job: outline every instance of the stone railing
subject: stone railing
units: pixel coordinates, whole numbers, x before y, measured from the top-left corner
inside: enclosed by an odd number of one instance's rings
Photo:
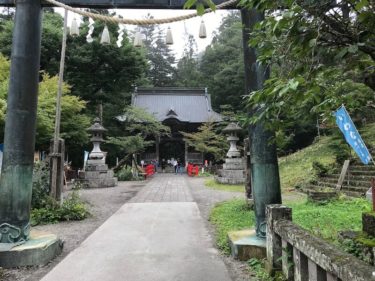
[[[373,272],[375,269],[355,257],[340,250],[334,246],[312,235],[307,231],[298,226],[292,222],[292,209],[281,205],[268,205],[266,210],[267,222],[267,256],[268,266],[275,271],[282,271],[287,280],[305,281],[331,281],[335,280],[350,281],[368,281],[375,280]]]

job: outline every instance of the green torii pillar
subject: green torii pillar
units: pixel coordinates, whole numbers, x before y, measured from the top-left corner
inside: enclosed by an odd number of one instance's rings
[[[37,105],[41,35],[41,4],[39,0],[16,0],[17,6],[14,25],[11,61],[10,78],[7,105],[4,144],[4,150],[0,188],[0,243],[14,243],[24,241],[28,239],[30,227],[30,214],[32,187],[32,180],[35,140]]]
[[[249,127],[250,153],[250,167],[251,177],[252,197],[254,200],[254,205],[256,220],[256,235],[260,238],[265,238],[266,234],[266,226],[265,209],[268,204],[281,204],[281,193],[276,148],[275,143],[271,141],[274,136],[274,132],[267,130],[262,122]],[[264,15],[256,10],[241,9],[241,13],[243,28],[243,41],[245,69],[245,86],[247,94],[253,91],[261,89],[265,80],[268,79],[270,70],[258,64],[256,50],[249,47],[248,42],[250,38],[249,34],[254,25],[264,19]]]

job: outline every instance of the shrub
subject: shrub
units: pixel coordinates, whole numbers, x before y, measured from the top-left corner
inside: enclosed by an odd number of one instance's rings
[[[116,173],[116,175],[119,181],[129,181],[133,179],[132,169],[129,167],[124,167]]]
[[[328,167],[321,163],[317,161],[314,161],[312,164],[313,169],[315,174],[320,177],[321,177],[327,174],[328,170],[329,170]]]
[[[42,224],[55,223],[61,221],[82,220],[88,217],[90,214],[86,208],[86,206],[82,200],[79,197],[78,193],[74,190],[63,202],[61,206],[52,197],[46,197],[49,199],[43,202],[47,203],[41,208],[33,209],[31,212],[31,224],[34,225]]]
[[[32,188],[32,202],[31,204],[32,208],[41,208],[49,203],[50,197],[49,199],[50,173],[50,169],[48,161],[42,161],[35,163],[33,171]]]

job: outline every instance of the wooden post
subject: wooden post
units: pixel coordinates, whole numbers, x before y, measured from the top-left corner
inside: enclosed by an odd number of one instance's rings
[[[53,146],[53,150],[51,154],[52,161],[51,170],[51,185],[50,196],[57,200],[61,202],[62,194],[62,183],[59,179],[59,175],[60,175],[62,171],[58,169],[63,169],[63,166],[59,165],[59,160],[65,158],[59,154],[60,127],[61,115],[61,102],[63,86],[63,80],[65,60],[66,47],[67,27],[67,10],[65,10],[64,19],[63,37],[61,54],[58,84],[58,88],[56,100],[56,105],[55,124]]]
[[[349,167],[350,161],[351,160],[345,160],[342,168],[338,182],[336,185],[336,189],[339,190],[341,190],[343,183]]]

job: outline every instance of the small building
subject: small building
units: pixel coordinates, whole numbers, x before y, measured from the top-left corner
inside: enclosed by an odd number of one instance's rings
[[[206,88],[136,88],[132,96],[132,105],[143,109],[152,114],[161,122],[165,125],[170,127],[172,134],[168,137],[163,137],[155,141],[155,147],[150,148],[140,157],[147,162],[155,159],[159,161],[163,159],[179,159],[182,163],[189,162],[203,164],[203,155],[187,145],[182,136],[181,131],[190,133],[196,132],[201,125],[206,122],[218,122],[222,121],[221,115],[213,111],[211,104],[211,98]]]

